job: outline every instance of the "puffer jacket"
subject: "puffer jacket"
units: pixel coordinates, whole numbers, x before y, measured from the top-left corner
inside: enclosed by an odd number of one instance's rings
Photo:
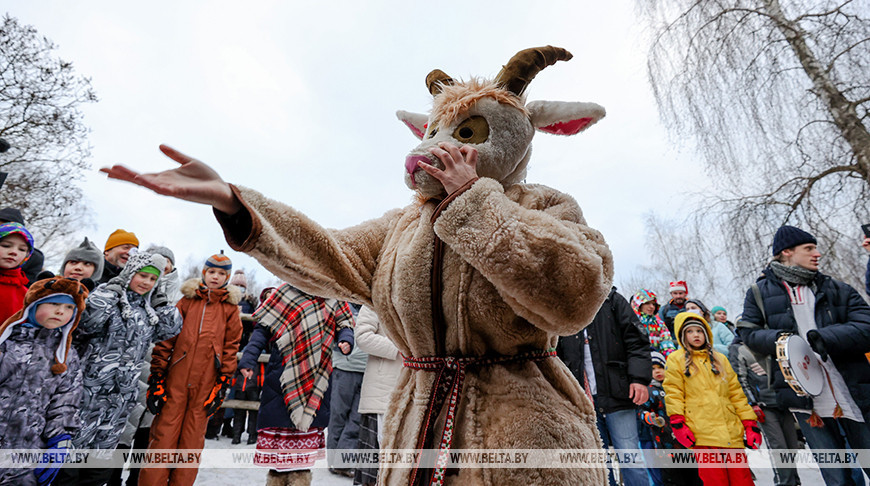
[[[686,365],[686,347],[682,341],[681,330],[689,319],[703,323],[707,336],[708,342],[712,342],[712,333],[708,323],[694,313],[680,313],[675,319],[675,331],[679,349],[668,357],[666,365],[666,375],[663,385],[665,393],[665,406],[669,416],[678,415],[684,416],[688,427],[695,434],[696,446],[724,448],[743,448],[744,427],[742,420],[756,420],[756,414],[749,405],[737,377],[726,356],[712,349],[718,363],[719,374],[713,374],[709,351],[690,351],[693,356],[693,365],[688,378],[684,373]]]
[[[82,428],[72,441],[77,448],[114,449],[125,427],[129,415],[137,403],[140,390],[140,375],[147,351],[152,343],[163,341],[177,335],[181,329],[182,319],[175,307],[168,302],[158,307],[151,307],[151,291],[141,296],[127,288],[134,274],[149,264],[162,271],[166,263],[162,256],[141,253],[131,257],[120,275],[108,283],[99,286],[89,295],[85,312],[78,330],[77,344],[83,364],[83,376],[84,394],[81,408]]]
[[[853,399],[864,414],[870,409],[870,365],[864,353],[870,351],[870,308],[857,291],[849,285],[818,272],[815,279],[815,321],[828,353],[844,380]],[[774,275],[769,266],[756,283],[761,295],[764,311],[759,308],[752,289],[747,290],[742,318],[737,324],[739,334],[749,348],[757,355],[766,357],[766,363],[759,363],[771,372],[773,385],[779,407],[812,410],[812,399],[808,397],[798,397],[785,381],[782,372],[775,362],[776,342],[777,336],[783,332],[797,333],[798,329],[788,292],[783,282]]]
[[[368,358],[360,391],[359,408],[359,413],[374,414],[385,414],[388,407],[390,396],[395,388],[403,365],[402,358],[397,347],[388,337],[375,312],[364,305],[359,312],[354,330],[354,335],[357,347],[368,354]]]
[[[730,356],[729,347],[734,338],[734,334],[730,330],[725,323],[721,323],[717,321],[711,321],[711,328],[713,336],[713,344],[715,349],[727,357]]]

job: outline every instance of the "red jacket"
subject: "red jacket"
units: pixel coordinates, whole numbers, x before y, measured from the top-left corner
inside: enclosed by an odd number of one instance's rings
[[[27,286],[28,280],[20,268],[13,269],[0,269],[0,323],[4,322],[15,313],[23,308],[24,300],[24,296],[28,290]]]

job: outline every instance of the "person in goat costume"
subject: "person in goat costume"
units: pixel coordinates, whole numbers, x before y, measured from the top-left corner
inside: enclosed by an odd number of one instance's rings
[[[227,184],[209,166],[165,146],[160,149],[182,167],[154,174],[141,174],[119,165],[102,169],[110,177],[135,183],[163,194],[212,205],[230,246],[255,257],[276,276],[312,294],[363,303],[378,312],[387,333],[406,359],[386,417],[383,448],[390,449],[583,449],[600,447],[592,405],[570,372],[554,353],[558,336],[575,334],[590,322],[612,287],[612,256],[601,234],[588,226],[574,198],[546,186],[522,183],[530,156],[530,143],[535,130],[565,135],[578,133],[604,117],[604,109],[596,104],[541,101],[525,103],[524,88],[541,69],[572,56],[566,50],[549,46],[521,51],[511,59],[494,80],[456,81],[437,69],[426,78],[434,104],[430,116],[398,112],[398,116],[422,142],[405,158],[405,183],[417,193],[417,202],[346,230],[327,230],[296,210],[250,189]],[[605,484],[604,468],[550,469],[469,468],[451,469],[418,467],[382,469],[381,484]]]

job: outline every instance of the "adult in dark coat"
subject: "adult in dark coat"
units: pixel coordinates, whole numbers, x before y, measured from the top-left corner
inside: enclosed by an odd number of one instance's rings
[[[20,267],[30,283],[32,283],[37,280],[37,275],[42,271],[44,263],[44,254],[37,248],[34,247],[29,259]],[[12,222],[16,222],[26,227],[23,216],[19,209],[9,207],[0,209],[0,223]]]
[[[844,431],[850,446],[855,449],[870,449],[870,364],[864,354],[870,350],[870,307],[855,289],[818,271],[818,261],[821,256],[813,236],[797,228],[785,225],[776,232],[773,245],[775,259],[756,282],[746,293],[742,318],[737,325],[741,337],[772,375],[777,405],[793,411],[810,447],[814,449],[843,449],[845,445],[840,429]],[[775,364],[776,341],[784,333],[798,334],[807,340],[823,364],[830,360],[834,366],[833,375],[839,372],[845,387],[833,386],[838,407],[851,408],[851,404],[845,398],[851,398],[864,422],[834,417],[837,413],[816,412],[820,398],[800,397],[786,383],[780,368]],[[827,484],[849,484],[848,469],[822,468],[822,475]],[[802,307],[813,301],[812,318],[803,318]],[[870,475],[870,463],[862,468]]]
[[[560,338],[557,347],[557,353],[587,393],[591,395],[595,406],[599,430],[606,447],[611,445],[617,449],[638,449],[638,434],[636,408],[648,400],[648,386],[652,379],[651,349],[649,341],[640,330],[641,325],[629,302],[613,287],[591,324],[577,334]],[[641,468],[626,468],[622,474],[626,485],[649,484],[646,470]],[[594,372],[592,377],[587,371],[591,365]],[[587,348],[592,362],[587,362]]]

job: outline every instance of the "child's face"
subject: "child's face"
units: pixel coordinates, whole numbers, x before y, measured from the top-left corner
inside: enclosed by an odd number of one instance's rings
[[[69,260],[64,268],[63,277],[77,280],[81,280],[85,278],[90,278],[93,274],[95,270],[95,265],[90,262]]]
[[[697,326],[693,326],[685,330],[684,335],[686,343],[691,347],[695,349],[700,349],[706,346],[706,332],[701,328]]]
[[[655,303],[651,301],[652,302],[648,302],[641,304],[640,308],[639,308],[642,314],[651,315],[655,314]]]
[[[727,321],[727,315],[726,311],[720,311],[717,311],[714,315],[715,320],[719,322],[723,323]]]
[[[152,290],[158,280],[158,276],[147,272],[137,272],[133,277],[129,285],[130,289],[142,296]]]
[[[655,363],[652,367],[652,378],[660,382],[664,381],[665,375],[665,369],[661,366]]]
[[[229,277],[229,275],[225,270],[211,267],[206,269],[204,276],[204,280],[208,288],[212,289],[216,289],[222,287]]]
[[[0,269],[13,269],[19,267],[27,256],[29,248],[26,240],[20,234],[11,234],[0,240]]]
[[[63,326],[67,324],[73,316],[75,309],[75,305],[67,303],[44,303],[37,306],[35,314],[35,318],[38,324],[47,329],[55,329]]]

